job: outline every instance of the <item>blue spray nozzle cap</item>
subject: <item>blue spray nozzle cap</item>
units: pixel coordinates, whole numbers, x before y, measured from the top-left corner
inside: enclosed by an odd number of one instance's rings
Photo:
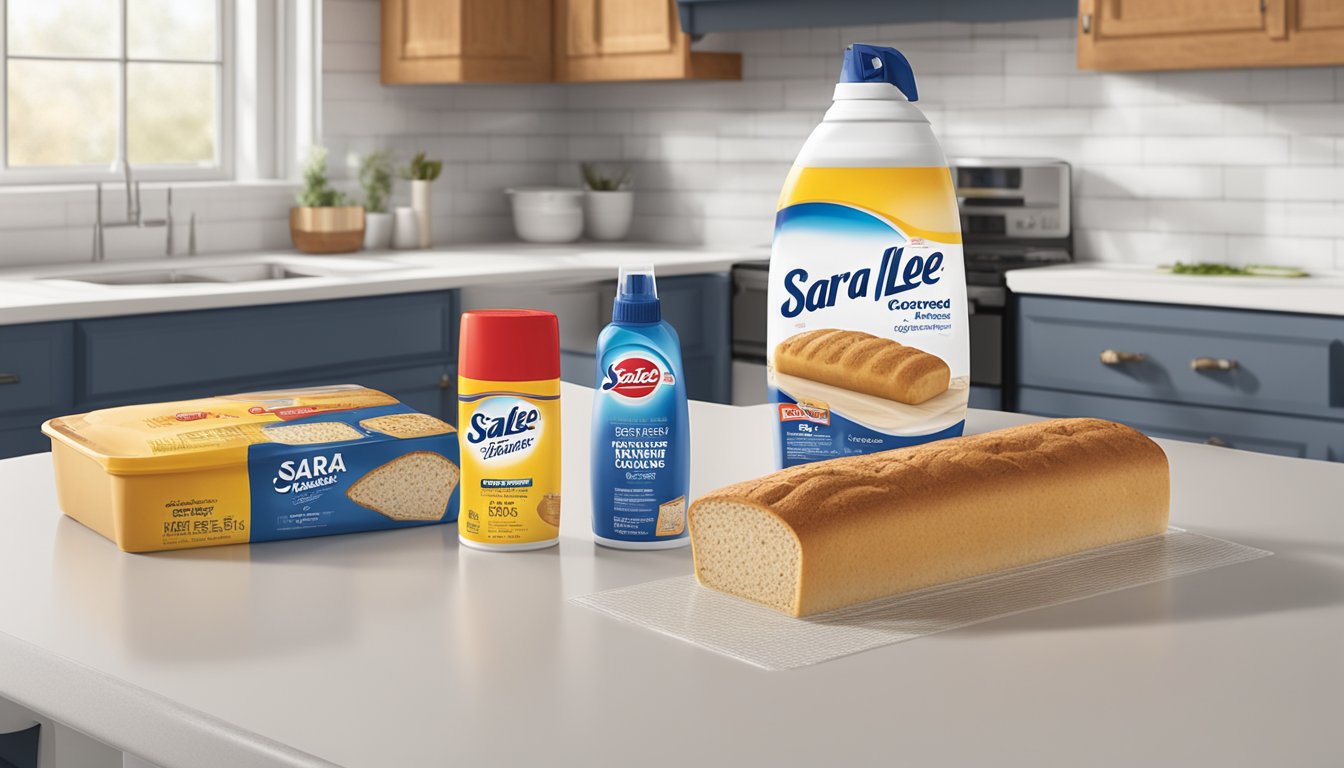
[[[886,83],[896,86],[911,103],[919,99],[912,67],[904,55],[894,48],[856,43],[846,47],[839,83]]]
[[[661,319],[661,305],[657,293],[654,271],[652,266],[641,265],[628,267],[622,266],[619,271],[617,293],[613,303],[612,322],[641,323],[658,323]]]

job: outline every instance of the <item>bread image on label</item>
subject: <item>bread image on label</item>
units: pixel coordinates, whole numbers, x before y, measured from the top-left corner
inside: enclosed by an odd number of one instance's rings
[[[269,426],[262,429],[263,433],[268,441],[288,445],[308,445],[361,439],[365,436],[354,428],[342,422],[319,422],[278,426]]]
[[[951,380],[950,368],[941,358],[910,346],[859,331],[832,329],[818,329],[790,336],[778,344],[774,352],[774,367],[779,372],[911,405],[921,404],[947,391]]]
[[[416,451],[401,456],[368,472],[348,489],[346,496],[353,502],[395,521],[436,521],[443,517],[460,477],[459,466],[438,453],[427,451]]]
[[[686,521],[686,500],[684,496],[680,496],[674,499],[660,504],[658,508],[658,515],[655,528],[655,536],[661,537],[670,536],[677,536],[684,532]]]
[[[455,428],[439,419],[426,414],[416,413],[406,413],[402,414],[394,414],[367,419],[360,421],[360,426],[372,431],[403,439],[453,433]]]
[[[691,505],[689,521],[696,575],[701,584],[800,617],[1164,532],[1168,526],[1169,472],[1166,455],[1156,443],[1129,427],[1097,419],[1059,419],[902,449],[798,465],[710,493]]]
[[[558,528],[560,524],[561,496],[553,493],[551,494],[544,494],[538,504],[536,510],[539,517],[547,523]]]

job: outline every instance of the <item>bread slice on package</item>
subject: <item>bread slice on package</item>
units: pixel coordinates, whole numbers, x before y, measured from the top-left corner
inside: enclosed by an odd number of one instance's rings
[[[437,453],[428,451],[415,451],[401,456],[370,471],[351,486],[346,495],[353,502],[395,521],[437,521],[443,517],[460,477],[459,467],[452,461]]]
[[[1123,425],[1096,419],[1060,419],[884,452],[801,465],[715,491],[693,502],[688,521],[699,583],[799,617],[1164,532],[1168,523],[1169,471],[1164,450],[1142,434]]]
[[[790,336],[778,344],[774,352],[773,365],[778,372],[912,405],[920,404],[946,391],[950,384],[950,367],[939,357],[906,345],[859,331],[832,329],[818,329]]]
[[[452,426],[435,417],[420,413],[402,413],[371,418],[360,421],[360,425],[366,429],[395,437],[404,439],[452,433],[456,431]]]
[[[289,445],[307,445],[354,440],[365,437],[359,431],[347,424],[340,422],[314,422],[308,423],[263,427],[263,433],[269,441]]]

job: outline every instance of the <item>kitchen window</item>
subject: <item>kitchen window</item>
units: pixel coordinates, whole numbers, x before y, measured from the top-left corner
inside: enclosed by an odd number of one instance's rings
[[[0,148],[0,180],[27,183],[115,180],[121,163],[129,161],[138,177],[181,180],[221,179],[231,175],[229,43],[231,0],[2,0],[4,29],[0,49],[3,54],[3,144]]]

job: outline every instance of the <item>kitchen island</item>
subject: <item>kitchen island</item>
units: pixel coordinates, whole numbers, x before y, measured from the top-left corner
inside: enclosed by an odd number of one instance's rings
[[[1273,557],[989,622],[788,672],[766,672],[568,603],[569,597],[690,572],[690,551],[622,552],[595,547],[588,532],[588,427],[591,390],[564,385],[564,507],[560,547],[528,553],[487,553],[459,548],[454,526],[131,556],[57,511],[48,455],[0,461],[0,695],[159,766],[671,765],[1339,765],[1344,758],[1344,656],[1344,466],[1166,441],[1173,477],[1172,524],[1274,551]],[[770,471],[770,406],[740,408],[692,402],[692,495]],[[1031,417],[972,410],[967,428],[982,431],[1030,421]]]

